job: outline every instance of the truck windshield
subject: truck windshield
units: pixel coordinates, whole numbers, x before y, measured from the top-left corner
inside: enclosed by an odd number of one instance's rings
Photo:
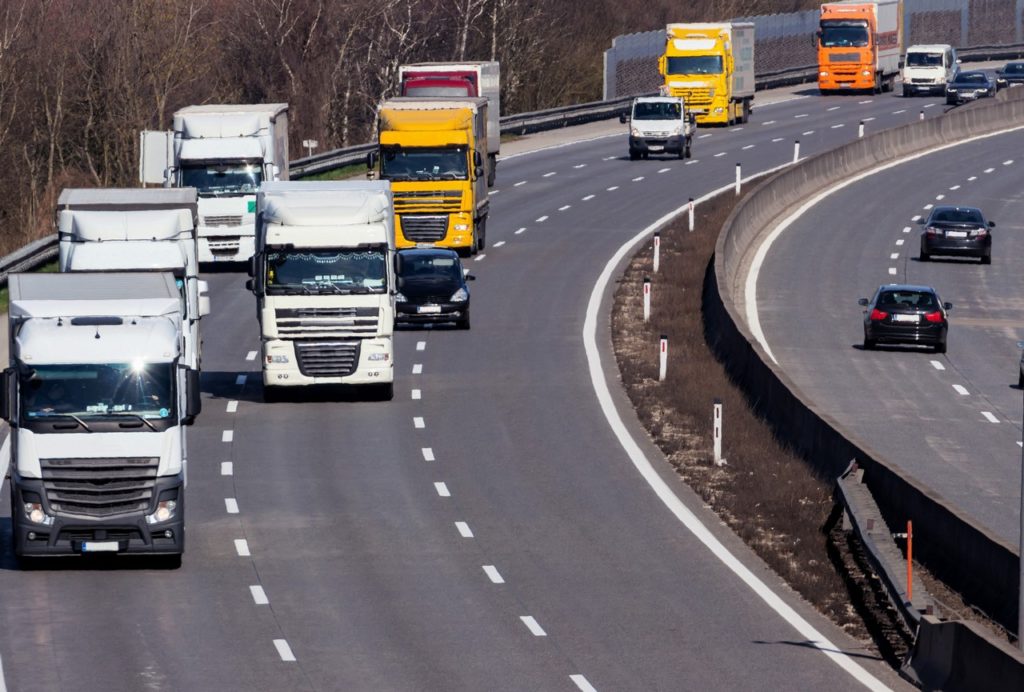
[[[679,120],[681,117],[681,107],[679,103],[675,102],[637,102],[634,108],[633,117],[634,120]]]
[[[676,75],[699,74],[723,74],[723,66],[722,55],[708,55],[706,56],[676,56],[667,58],[667,74]]]
[[[180,171],[180,187],[196,187],[200,196],[224,196],[246,194],[255,194],[262,181],[262,172],[259,165],[247,163],[203,163],[201,164],[183,164]]]
[[[943,55],[940,53],[923,53],[913,52],[906,55],[906,65],[912,67],[932,67],[936,66],[943,67]]]
[[[346,250],[333,249],[301,250],[271,249],[266,252],[266,286],[269,293],[383,293],[387,290],[385,249],[372,249]]]
[[[403,96],[420,98],[425,97],[473,97],[472,88],[469,86],[437,86],[406,86],[403,90]]]
[[[820,35],[822,47],[865,47],[869,45],[869,35],[866,23],[862,22],[822,22]]]
[[[420,147],[389,147],[383,149],[381,157],[382,175],[384,179],[395,181],[422,180],[468,180],[468,160],[466,147],[440,147],[436,148]]]
[[[174,415],[174,363],[149,363],[140,361],[135,363],[78,364],[22,366],[19,372],[21,413],[24,421],[38,421],[49,418],[74,417],[85,420],[116,416],[129,416],[156,420],[171,419]]]

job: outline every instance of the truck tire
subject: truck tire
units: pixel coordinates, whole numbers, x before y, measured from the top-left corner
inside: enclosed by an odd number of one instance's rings
[[[489,166],[487,180],[487,185],[489,189],[495,185],[496,177],[496,170],[497,162],[495,154],[488,154],[488,164]]]
[[[373,398],[378,401],[392,401],[394,394],[394,385],[393,382],[379,385],[372,385],[373,389]]]
[[[278,387],[270,385],[263,385],[263,401],[266,403],[274,403],[282,400],[282,396],[281,389]]]
[[[478,220],[476,224],[476,231],[475,236],[476,244],[474,254],[485,249],[486,245],[486,227],[487,217],[485,216]]]

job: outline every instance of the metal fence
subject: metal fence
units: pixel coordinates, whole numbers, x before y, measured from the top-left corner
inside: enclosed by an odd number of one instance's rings
[[[957,47],[980,46],[1007,46],[1024,43],[1024,0],[904,0],[904,46],[920,43],[947,43]],[[811,11],[737,18],[755,24],[755,73],[760,74],[812,67],[817,61],[812,38],[818,26],[819,11]],[[656,91],[662,82],[657,70],[657,59],[664,52],[665,38],[664,29],[617,36],[604,56],[604,100]]]

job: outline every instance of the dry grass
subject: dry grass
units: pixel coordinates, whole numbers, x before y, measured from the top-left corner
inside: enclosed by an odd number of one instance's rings
[[[686,217],[662,232],[660,272],[652,276],[652,241],[648,241],[632,258],[617,288],[612,318],[613,340],[623,382],[645,428],[683,478],[721,518],[802,596],[865,645],[871,637],[852,602],[845,579],[834,566],[835,556],[829,554],[829,533],[837,518],[830,484],[817,479],[802,460],[779,445],[766,423],[751,412],[742,392],[732,382],[705,342],[701,306],[702,284],[719,230],[737,198],[727,194],[697,207],[696,232],[688,232]],[[715,398],[723,402],[723,455],[728,464],[715,466],[712,449],[712,408]],[[669,366],[666,381],[658,382],[658,340],[661,333],[669,336]],[[647,325],[642,321],[642,279],[652,277],[652,318]]]

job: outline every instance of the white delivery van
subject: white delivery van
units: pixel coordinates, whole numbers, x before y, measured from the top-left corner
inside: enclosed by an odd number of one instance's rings
[[[960,61],[954,48],[947,44],[931,44],[929,45],[915,45],[908,48],[902,71],[903,93],[904,97],[923,93],[940,95],[945,93],[946,84],[954,78],[958,70]]]

